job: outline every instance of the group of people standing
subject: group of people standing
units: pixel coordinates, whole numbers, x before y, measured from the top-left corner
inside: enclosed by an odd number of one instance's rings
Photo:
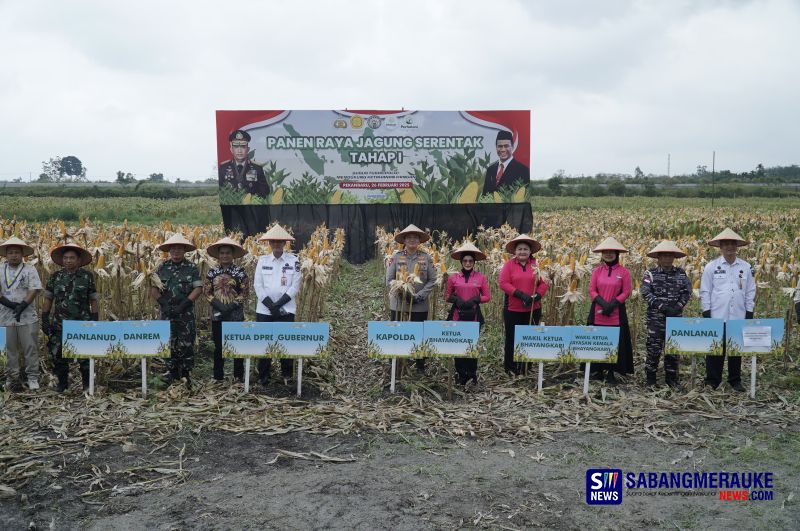
[[[626,303],[632,292],[631,272],[620,263],[619,257],[628,250],[613,237],[607,237],[591,251],[600,254],[601,261],[592,272],[589,285],[590,307],[586,321],[587,325],[620,327],[620,335],[617,363],[591,363],[591,378],[616,384],[616,374],[632,374],[634,370],[633,353]],[[674,265],[675,260],[687,256],[673,241],[663,240],[647,254],[656,261],[656,265],[646,271],[641,281],[640,294],[647,304],[646,324],[647,328],[645,374],[648,388],[656,385],[658,368],[664,349],[667,317],[681,317],[692,296],[692,285],[684,270]],[[499,272],[498,285],[503,293],[504,347],[504,369],[517,376],[524,371],[525,363],[514,362],[514,333],[516,325],[539,325],[542,315],[542,299],[547,295],[550,285],[538,272],[535,255],[543,246],[533,238],[523,234],[506,243],[505,250],[512,255]],[[720,249],[721,256],[706,265],[701,281],[700,302],[703,317],[726,319],[753,319],[756,287],[751,266],[737,255],[738,249],[750,243],[728,228],[707,243]],[[411,224],[394,237],[404,247],[390,257],[386,270],[387,286],[403,268],[419,272],[413,294],[402,292],[390,300],[390,320],[401,320],[401,308],[412,308],[407,318],[413,321],[424,321],[428,316],[431,293],[436,282],[436,270],[429,254],[418,247],[430,238],[428,233]],[[461,270],[448,277],[443,299],[451,304],[446,319],[485,322],[480,307],[491,299],[489,283],[484,274],[475,270],[476,262],[486,259],[486,254],[467,241],[451,253],[451,258],[460,262]],[[722,383],[723,356],[706,356],[706,385],[715,388]],[[455,365],[461,385],[476,381],[477,359],[458,358]],[[731,356],[728,363],[728,382],[736,391],[744,391],[741,381],[741,358]],[[665,383],[671,387],[678,386],[678,359],[669,355],[664,357]],[[800,321],[800,288],[794,295],[797,316]],[[424,360],[417,360],[417,371],[424,371]]]
[[[40,328],[46,337],[59,393],[69,388],[69,360],[62,355],[63,320],[97,321],[99,296],[93,273],[83,267],[93,262],[91,252],[74,243],[61,244],[50,251],[51,260],[61,268],[50,276],[44,289],[41,320],[37,317],[34,300],[43,288],[37,270],[22,259],[33,254],[35,250],[19,238],[13,237],[0,245],[0,256],[5,257],[0,299],[0,325],[7,328],[6,390],[21,390],[23,369],[19,360],[24,359],[24,380],[31,391],[39,389],[38,333]],[[221,381],[224,376],[221,325],[223,321],[243,321],[251,286],[247,273],[234,262],[247,252],[236,240],[225,237],[205,249],[219,263],[201,279],[197,266],[185,258],[187,253],[197,248],[181,234],[176,234],[158,246],[158,250],[169,254],[156,271],[159,285],[152,287],[150,295],[159,309],[160,318],[170,322],[170,357],[167,361],[168,373],[164,376],[168,382],[182,380],[189,384],[194,362],[196,345],[195,303],[200,296],[206,297],[211,307],[212,336],[215,344],[213,378]],[[259,258],[252,283],[257,298],[256,321],[294,321],[296,309],[296,298],[300,285],[300,263],[294,254],[284,251],[285,244],[295,240],[282,226],[275,225],[259,239],[271,245],[271,253]],[[269,382],[271,359],[260,359],[258,366],[258,379],[263,386]],[[89,360],[80,360],[80,370],[84,391],[89,385]],[[244,364],[238,358],[234,363],[234,378],[240,381],[244,379]],[[283,377],[291,376],[292,360],[281,360]]]
[[[151,297],[159,309],[161,318],[170,321],[170,350],[166,380],[189,382],[194,363],[196,337],[194,304],[200,295],[206,297],[211,307],[212,336],[215,344],[213,378],[224,379],[221,327],[224,321],[243,321],[251,286],[256,295],[256,320],[260,322],[294,321],[301,278],[298,258],[283,248],[295,238],[277,224],[259,239],[269,244],[272,252],[259,258],[251,285],[246,271],[234,262],[247,253],[234,239],[224,238],[207,247],[207,253],[219,262],[201,279],[198,268],[184,256],[197,248],[181,234],[175,234],[157,248],[170,256],[156,269],[160,284],[151,288]],[[22,364],[29,390],[39,389],[38,329],[45,333],[59,392],[69,387],[69,360],[62,356],[63,320],[99,320],[98,295],[94,275],[83,267],[92,263],[92,253],[72,242],[52,248],[49,256],[61,268],[50,276],[44,288],[35,268],[23,260],[35,250],[16,236],[0,244],[0,256],[4,257],[0,294],[0,326],[7,328],[7,390],[21,389]],[[589,288],[591,303],[586,322],[590,325],[620,327],[618,361],[614,364],[592,363],[592,377],[614,384],[617,374],[633,374],[633,356],[626,303],[632,292],[631,274],[618,260],[627,249],[611,236],[592,249],[602,260],[592,271]],[[514,362],[514,326],[541,323],[542,302],[551,287],[538,271],[535,255],[543,246],[525,233],[506,243],[505,250],[512,255],[499,272],[498,285],[503,292],[504,348],[504,369],[515,376],[523,372],[525,364]],[[680,317],[692,296],[692,286],[684,270],[674,265],[674,260],[687,256],[673,241],[664,240],[647,254],[658,262],[643,274],[640,294],[647,304],[646,386],[655,386],[657,370],[664,348],[667,317]],[[738,249],[751,243],[728,228],[707,243],[720,250],[720,256],[707,264],[701,279],[700,300],[702,316],[723,319],[753,319],[756,288],[751,265],[737,256]],[[387,285],[403,271],[415,271],[414,293],[404,291],[390,298],[390,320],[426,321],[437,272],[430,255],[419,247],[431,237],[412,223],[394,237],[403,247],[389,259],[386,270]],[[484,322],[481,306],[492,299],[488,279],[474,267],[486,254],[467,241],[449,255],[460,263],[461,269],[448,277],[443,299],[450,304],[447,320]],[[706,357],[706,384],[715,388],[722,383],[724,355]],[[463,358],[454,362],[461,384],[477,381],[477,359]],[[741,357],[728,357],[728,383],[741,392]],[[678,359],[664,355],[665,384],[678,386]],[[258,382],[265,386],[270,380],[271,359],[260,359],[258,366]],[[245,377],[243,360],[234,360],[233,378],[240,381]],[[79,361],[83,387],[89,387],[88,360]],[[34,301],[42,289],[44,297],[39,327]],[[280,361],[283,379],[291,377],[292,359]],[[794,294],[795,308],[800,321],[800,288]],[[425,359],[416,360],[416,370],[425,372]]]

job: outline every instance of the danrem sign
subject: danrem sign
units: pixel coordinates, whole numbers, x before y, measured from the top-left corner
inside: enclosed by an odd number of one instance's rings
[[[527,201],[530,178],[530,110],[483,111],[226,111],[217,111],[217,156],[221,204],[239,205],[386,203],[506,203]]]

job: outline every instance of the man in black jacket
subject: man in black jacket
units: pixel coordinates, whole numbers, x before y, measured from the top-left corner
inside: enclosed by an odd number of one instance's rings
[[[485,182],[483,190],[483,194],[489,194],[494,192],[499,188],[507,186],[519,186],[528,185],[530,181],[530,171],[528,167],[513,158],[513,137],[511,132],[502,130],[498,132],[496,139],[496,148],[498,156],[500,160],[488,166],[485,177]]]

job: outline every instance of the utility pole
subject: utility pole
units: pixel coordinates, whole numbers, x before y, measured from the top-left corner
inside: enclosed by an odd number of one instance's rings
[[[669,179],[670,175],[670,153],[668,153],[667,156],[667,176]]]
[[[712,208],[714,207],[715,189],[715,151],[712,151]]]

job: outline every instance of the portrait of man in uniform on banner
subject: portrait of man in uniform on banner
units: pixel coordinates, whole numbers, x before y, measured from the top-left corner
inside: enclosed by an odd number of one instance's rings
[[[243,203],[249,203],[253,197],[265,198],[269,195],[270,191],[264,171],[261,166],[250,160],[249,153],[250,153],[249,144],[251,137],[249,133],[243,130],[237,129],[229,134],[230,151],[233,158],[225,161],[219,165],[219,185],[221,189],[225,188],[245,194]]]

